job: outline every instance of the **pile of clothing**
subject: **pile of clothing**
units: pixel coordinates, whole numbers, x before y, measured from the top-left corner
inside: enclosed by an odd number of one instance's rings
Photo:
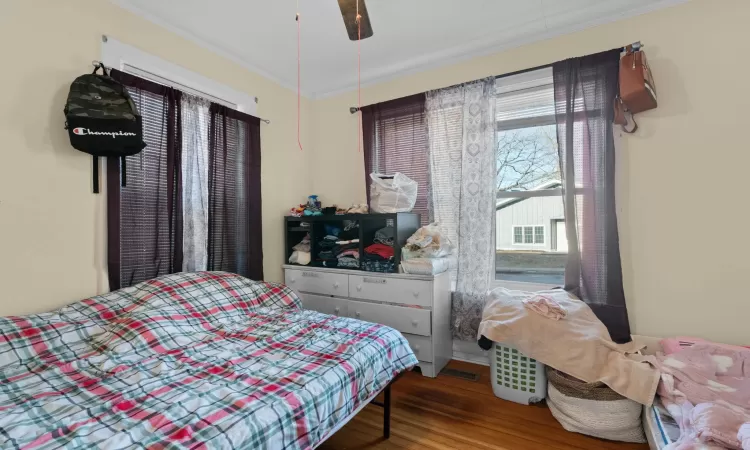
[[[359,239],[359,224],[354,221],[343,221],[343,228],[333,225],[325,224],[325,236],[318,243],[318,260],[323,267],[332,267],[356,269],[360,268]]]
[[[369,208],[367,204],[354,204],[348,208],[337,208],[335,214],[339,215],[350,214],[369,214]]]
[[[663,345],[665,354],[657,354],[657,366],[661,371],[661,380],[658,390],[662,403],[680,426],[680,438],[672,445],[679,449],[750,449],[750,349],[704,341],[673,352]]]
[[[362,266],[364,270],[368,271],[386,273],[395,272],[394,251],[394,230],[392,226],[387,226],[376,231],[373,241],[374,243],[363,250],[365,254],[362,262]]]
[[[289,263],[291,264],[308,265],[311,260],[311,250],[310,237],[309,232],[301,241],[292,248],[293,252],[289,259]]]
[[[425,275],[435,275],[446,271],[455,265],[455,258],[452,256],[454,248],[450,241],[442,232],[438,223],[432,223],[419,229],[411,236],[407,240],[406,246],[402,248],[402,258],[401,267],[405,273]]]

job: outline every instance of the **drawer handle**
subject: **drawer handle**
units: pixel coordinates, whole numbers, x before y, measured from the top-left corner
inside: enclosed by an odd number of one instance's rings
[[[419,297],[420,293],[419,291],[414,291],[413,294],[414,297],[417,298]]]
[[[338,307],[336,307],[334,311],[337,315],[340,311],[340,308]]]
[[[358,291],[361,291],[362,289],[362,285],[360,284],[361,285],[357,285],[357,287],[356,287]]]
[[[290,284],[293,283],[295,283],[296,279],[297,278],[291,278],[290,280]]]
[[[413,348],[414,352],[419,352],[420,348],[420,346],[419,345],[415,345]]]
[[[358,318],[360,317],[361,313],[359,312],[355,312],[355,316]]]
[[[337,282],[336,281],[333,285],[333,286],[336,290],[339,286],[339,283]]]
[[[411,322],[412,326],[417,327],[418,325],[418,321],[416,320],[414,320]]]

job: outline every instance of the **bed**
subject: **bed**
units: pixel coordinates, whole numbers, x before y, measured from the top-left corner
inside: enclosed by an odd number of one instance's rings
[[[69,305],[53,312],[26,316],[0,318],[0,448],[56,449],[93,447],[111,449],[136,448],[227,448],[308,449],[319,445],[390,384],[395,377],[418,363],[402,334],[385,326],[303,310],[296,295],[283,285],[252,281],[229,273],[201,272],[170,275]]]

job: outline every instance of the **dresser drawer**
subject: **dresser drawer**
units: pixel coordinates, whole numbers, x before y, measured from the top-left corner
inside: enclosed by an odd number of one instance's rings
[[[393,278],[383,277],[375,275],[349,275],[350,292],[349,294],[351,298],[356,298],[397,303],[423,306],[428,307],[432,307],[432,283],[428,281]]]
[[[326,314],[335,315],[343,317],[348,317],[348,310],[347,306],[349,302],[346,300],[328,296],[323,296],[312,294],[301,293],[300,296],[304,308]]]
[[[316,294],[331,295],[336,295],[344,297],[348,296],[348,275],[337,273],[291,269],[285,269],[285,284],[299,293],[304,292]]]
[[[431,318],[429,310],[353,301],[349,301],[348,312],[350,317],[370,322],[382,324],[393,328],[404,333],[409,333],[418,335],[429,336],[431,333]]]
[[[429,337],[403,333],[403,335],[407,340],[411,348],[419,361],[433,362],[432,338]]]

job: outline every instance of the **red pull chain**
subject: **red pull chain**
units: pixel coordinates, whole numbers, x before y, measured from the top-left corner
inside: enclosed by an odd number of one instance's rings
[[[301,152],[303,149],[301,142],[301,80],[301,23],[299,9],[299,0],[297,0],[297,10],[296,17],[298,36],[298,50],[297,85],[298,92],[297,107],[297,131],[298,145]]]

